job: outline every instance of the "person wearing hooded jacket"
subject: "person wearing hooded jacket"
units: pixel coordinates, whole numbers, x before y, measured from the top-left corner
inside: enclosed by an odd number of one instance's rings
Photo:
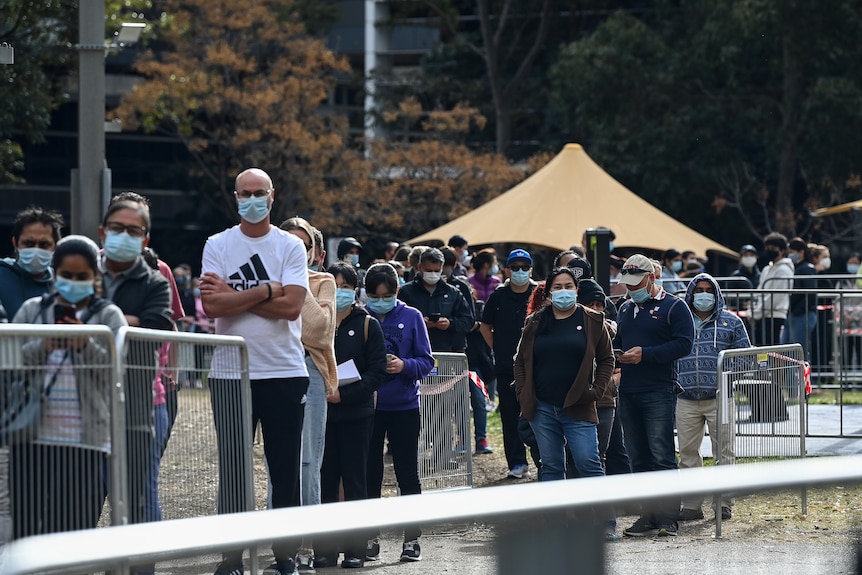
[[[786,321],[790,305],[790,293],[772,293],[772,290],[788,290],[793,287],[794,265],[787,254],[788,248],[787,237],[777,232],[772,232],[764,238],[765,249],[759,262],[762,268],[756,294],[752,297],[752,317],[753,321],[755,345],[779,345],[780,335]]]
[[[708,273],[701,273],[693,278],[686,291],[685,300],[691,311],[694,323],[694,342],[690,353],[677,361],[679,382],[684,391],[679,396],[677,401],[676,422],[679,445],[680,468],[702,467],[703,461],[700,450],[704,435],[704,425],[708,426],[713,454],[718,462],[720,453],[722,462],[733,462],[735,457],[731,424],[722,424],[718,431],[716,404],[718,393],[718,354],[725,349],[749,348],[751,344],[743,322],[739,317],[725,309],[725,303],[718,282]],[[682,499],[682,508],[679,515],[679,521],[702,519],[704,515],[702,510],[703,496],[687,496]],[[720,505],[722,520],[731,519],[733,499],[723,493]]]

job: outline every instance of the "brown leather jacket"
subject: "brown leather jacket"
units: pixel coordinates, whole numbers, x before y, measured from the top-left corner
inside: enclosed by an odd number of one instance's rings
[[[612,391],[611,378],[614,367],[614,359],[610,337],[601,314],[577,304],[583,310],[585,334],[587,343],[585,355],[580,366],[572,365],[572,371],[575,376],[571,387],[567,393],[563,407],[565,413],[574,419],[598,424],[596,402]],[[514,360],[515,393],[520,403],[522,415],[530,421],[535,413],[536,399],[533,377],[533,346],[542,313],[553,313],[551,306],[547,306],[527,318]]]

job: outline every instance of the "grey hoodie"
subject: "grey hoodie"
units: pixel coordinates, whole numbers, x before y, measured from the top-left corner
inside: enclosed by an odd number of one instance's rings
[[[110,444],[111,384],[111,354],[102,341],[91,337],[83,348],[69,350],[74,370],[82,419],[82,443],[87,446],[102,447]],[[54,324],[53,297],[39,296],[25,301],[14,318],[14,323],[47,324]],[[125,317],[120,309],[112,303],[108,303],[87,318],[86,325],[107,325],[116,335],[120,328],[127,325]],[[42,338],[34,338],[23,344],[22,355],[24,364],[40,368],[47,365],[48,353],[44,347]]]
[[[776,262],[772,262],[761,270],[761,276],[757,289],[766,292],[752,297],[752,315],[755,320],[766,318],[786,319],[790,305],[790,293],[784,293],[772,294],[769,290],[784,289],[791,289],[793,285],[793,278],[795,271],[794,265],[790,259],[786,257]]]

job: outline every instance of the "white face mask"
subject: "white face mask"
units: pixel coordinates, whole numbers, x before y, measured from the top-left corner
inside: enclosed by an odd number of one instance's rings
[[[752,268],[756,265],[757,261],[757,256],[743,256],[741,259],[741,264],[745,267]]]
[[[820,262],[820,265],[822,269],[826,270],[830,269],[832,264],[831,257],[826,257],[822,258]]]
[[[440,280],[442,276],[442,272],[438,272],[422,271],[422,277],[423,281],[430,286],[431,285],[436,285]]]

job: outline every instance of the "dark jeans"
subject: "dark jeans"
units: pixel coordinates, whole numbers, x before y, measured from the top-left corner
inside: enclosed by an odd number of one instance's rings
[[[272,485],[272,508],[300,506],[301,435],[304,416],[304,405],[302,401],[310,382],[307,377],[251,380],[251,428],[242,428],[242,406],[239,380],[210,380],[211,400],[218,445],[219,473],[218,510],[219,514],[249,511],[245,498],[251,478],[245,475],[245,465],[252,454],[244,447],[250,444],[254,429],[259,421],[263,433],[264,451]],[[282,541],[273,545],[273,552],[277,560],[291,558],[302,540],[297,539],[292,541]],[[240,560],[242,550],[225,555],[229,560]]]
[[[397,484],[402,495],[421,494],[421,485],[418,473],[418,444],[420,429],[420,412],[418,408],[402,411],[375,411],[373,427],[369,449],[367,473],[367,498],[381,498],[383,474],[383,451],[384,441],[388,436],[389,450],[392,457]],[[416,526],[407,526],[404,533],[404,541],[410,541],[419,537],[422,531]]]
[[[362,500],[368,498],[367,479],[368,455],[374,419],[372,415],[363,418],[338,421],[327,420],[325,438],[325,445],[321,470],[321,503],[330,503],[339,501],[339,484],[343,485],[344,501]],[[335,557],[340,548],[346,555],[364,559],[366,540],[374,534],[366,536],[361,534],[358,536],[348,537],[339,545],[337,541],[324,540],[315,542],[315,551],[318,556]]]
[[[625,444],[634,473],[660,470],[677,469],[677,464],[674,441],[674,431],[676,396],[672,390],[663,391],[628,393],[619,395],[618,409],[625,435]],[[672,522],[675,526],[680,506],[679,497],[657,503],[652,514],[654,522],[659,525]]]
[[[770,318],[766,317],[759,320],[755,320],[754,339],[753,344],[759,346],[779,345],[781,338],[781,332],[786,320],[779,318]]]
[[[621,421],[621,417],[619,416],[618,407],[614,407],[613,412],[614,416],[611,423],[610,434],[607,445],[603,454],[603,459],[605,466],[606,475],[624,474],[632,472],[631,463],[628,456],[624,442],[624,434]],[[600,408],[599,412],[600,416],[600,429],[604,422],[602,415],[602,409],[610,409],[608,408]],[[600,434],[600,450],[602,447]]]
[[[498,387],[497,392],[499,399],[499,409],[503,433],[504,449],[508,467],[510,470],[517,465],[527,464],[526,449],[518,433],[518,424],[520,413],[520,406],[511,385],[514,380],[514,372],[497,372]]]
[[[74,446],[31,444],[11,446],[9,474],[14,539],[35,535],[96,528],[106,495],[102,472],[108,458],[103,452]]]

